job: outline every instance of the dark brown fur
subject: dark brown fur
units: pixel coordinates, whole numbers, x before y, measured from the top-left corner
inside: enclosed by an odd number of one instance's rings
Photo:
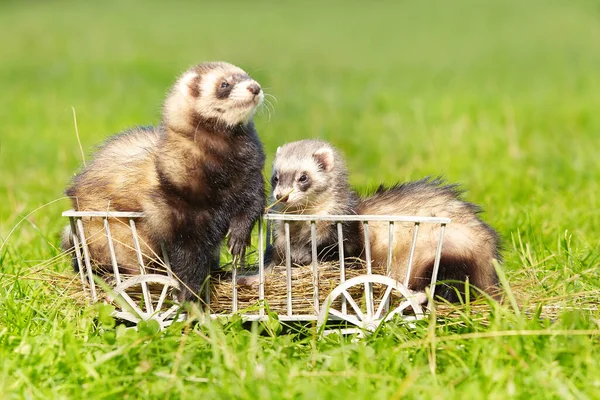
[[[217,267],[221,243],[229,230],[229,246],[232,254],[241,256],[249,243],[251,230],[264,208],[265,200],[262,172],[265,157],[251,118],[232,125],[217,117],[206,118],[198,109],[219,115],[219,109],[230,107],[225,99],[207,98],[205,103],[198,103],[211,94],[202,93],[201,86],[208,73],[222,73],[226,76],[232,76],[231,85],[245,84],[250,78],[237,68],[227,63],[205,63],[192,69],[178,81],[165,102],[162,124],[155,128],[135,128],[110,138],[96,153],[91,163],[76,177],[66,193],[73,198],[74,208],[81,211],[93,210],[144,211],[145,217],[136,223],[146,263],[152,266],[160,253],[161,242],[165,244],[173,271],[182,283],[181,299],[193,301],[211,268]],[[110,224],[120,269],[127,273],[139,273],[136,253],[132,249],[131,232],[125,221],[112,220]],[[84,218],[83,222],[88,239],[91,256],[99,270],[111,270],[107,243],[101,220]],[[72,247],[67,230],[63,246],[67,249]]]

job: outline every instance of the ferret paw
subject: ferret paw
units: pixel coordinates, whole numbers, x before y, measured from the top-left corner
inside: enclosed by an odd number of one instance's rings
[[[259,285],[260,281],[260,276],[259,272],[246,275],[242,275],[238,277],[236,283],[241,286],[252,287],[250,286],[255,286]],[[266,280],[268,276],[274,272],[272,265],[267,265],[264,269],[264,275]]]
[[[243,257],[246,249],[250,243],[250,238],[248,237],[241,238],[233,235],[231,235],[229,239],[228,244],[229,251],[231,255],[236,256]]]
[[[252,287],[250,286],[255,286],[259,284],[259,275],[257,274],[255,275],[247,275],[238,277],[237,281],[236,283],[241,286]]]
[[[426,293],[422,291],[411,291],[415,299],[419,305],[423,305],[427,304],[428,300]]]

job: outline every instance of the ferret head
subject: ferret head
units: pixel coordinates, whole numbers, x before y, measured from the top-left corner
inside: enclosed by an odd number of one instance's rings
[[[264,94],[259,84],[241,69],[231,64],[223,62],[206,62],[191,68],[178,79],[167,98],[164,108],[164,121],[168,126],[177,130],[185,131],[190,129],[194,130],[199,127],[214,126],[229,128],[242,124],[247,124],[264,98]]]
[[[334,148],[326,142],[318,140],[304,140],[286,144],[278,148],[273,164],[271,181],[273,201],[277,203],[275,207],[279,212],[306,214],[327,212],[335,207],[336,193],[347,185],[347,174],[342,158]]]

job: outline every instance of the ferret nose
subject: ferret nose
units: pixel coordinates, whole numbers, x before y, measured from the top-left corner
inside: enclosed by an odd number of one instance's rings
[[[247,86],[248,91],[249,91],[254,95],[258,95],[261,91],[261,87],[256,83],[252,83]]]
[[[289,195],[284,195],[278,194],[275,196],[277,201],[285,203],[286,202],[289,200]]]

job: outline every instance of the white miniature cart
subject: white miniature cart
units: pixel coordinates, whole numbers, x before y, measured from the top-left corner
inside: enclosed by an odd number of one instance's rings
[[[286,242],[285,273],[277,279],[285,279],[285,302],[276,314],[281,321],[315,321],[320,325],[334,321],[351,326],[342,332],[363,334],[368,331],[374,331],[383,322],[396,318],[409,322],[423,318],[425,294],[412,292],[407,287],[411,272],[420,226],[426,224],[437,227],[439,231],[430,286],[430,297],[434,295],[446,226],[452,221],[448,218],[399,216],[361,215],[332,215],[328,216],[277,214],[265,214],[258,224],[257,247],[257,258],[259,282],[255,288],[254,307],[240,307],[240,288],[235,283],[239,272],[234,266],[231,272],[229,306],[217,313],[211,311],[212,317],[237,314],[250,321],[268,320],[267,309],[270,299],[265,294],[265,287],[272,278],[265,273],[264,256],[266,244],[270,242],[270,226],[273,221],[283,221]],[[135,323],[140,321],[154,319],[164,328],[177,319],[185,318],[174,298],[180,283],[171,271],[168,254],[163,246],[161,258],[165,271],[150,273],[145,265],[137,234],[135,221],[143,217],[143,213],[129,212],[80,212],[70,210],[62,214],[70,220],[72,242],[83,288],[92,302],[105,301],[113,303],[116,307],[114,317]],[[309,309],[298,312],[294,306],[294,267],[291,262],[290,249],[290,222],[303,221],[310,223],[312,240],[312,300],[304,293],[302,301],[311,303]],[[319,263],[317,259],[316,225],[317,221],[328,221],[336,224],[338,233],[339,273],[335,286],[325,294],[319,275]],[[94,271],[82,218],[99,218],[103,220],[113,270],[110,282],[98,286]],[[109,222],[113,217],[128,221],[140,269],[139,275],[125,277],[120,273]],[[343,240],[343,222],[356,221],[362,224],[365,242],[364,267],[358,276],[347,278],[350,267],[344,257]],[[407,272],[403,282],[390,277],[393,256],[391,243],[394,239],[394,227],[396,223],[409,224],[412,232]],[[387,223],[389,228],[387,265],[384,273],[374,273],[372,268],[369,229],[369,222]],[[211,309],[211,290],[206,286],[203,298],[205,304]]]

